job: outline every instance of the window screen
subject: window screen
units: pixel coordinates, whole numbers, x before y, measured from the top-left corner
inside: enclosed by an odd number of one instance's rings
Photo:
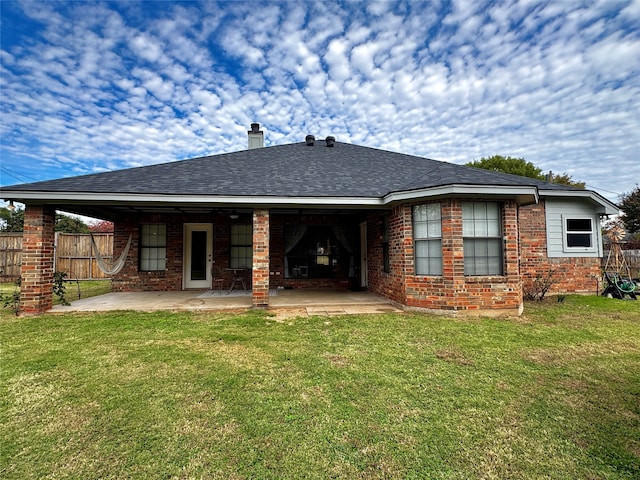
[[[439,203],[431,203],[433,204],[418,205],[414,206],[413,211],[414,248],[415,260],[415,273],[418,275],[442,275],[442,252],[441,229],[441,208]]]
[[[593,245],[593,230],[591,218],[565,218],[566,245],[570,248],[591,248]]]
[[[252,232],[252,225],[248,224],[231,224],[230,247],[230,268],[252,268],[253,237]]]
[[[463,221],[464,275],[474,276],[481,275],[503,275],[503,259],[501,225],[501,212],[499,204],[491,202],[464,202],[462,205]]]
[[[140,229],[140,271],[164,271],[166,268],[166,224],[143,224]]]

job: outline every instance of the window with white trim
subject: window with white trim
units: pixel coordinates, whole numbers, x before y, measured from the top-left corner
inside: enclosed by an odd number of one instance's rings
[[[140,271],[164,271],[166,268],[166,224],[142,224],[140,227],[140,239],[139,243],[140,255],[139,259]]]
[[[585,217],[562,215],[563,229],[563,242],[565,251],[570,252],[570,251],[589,252],[595,250],[595,239],[594,223],[592,217]]]
[[[416,275],[429,275],[438,276],[442,275],[442,259],[441,208],[440,203],[429,203],[431,204],[415,205],[413,208],[413,231],[414,241],[415,271]]]
[[[232,224],[230,234],[230,268],[251,268],[253,260],[253,245],[252,224]]]
[[[493,202],[462,202],[463,226],[464,274],[468,276],[493,275],[503,275],[503,259],[501,217],[500,204]]]

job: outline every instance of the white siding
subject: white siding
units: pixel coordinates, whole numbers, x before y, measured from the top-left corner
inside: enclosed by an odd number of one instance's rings
[[[545,201],[546,224],[547,238],[547,247],[548,257],[602,257],[602,241],[599,217],[596,211],[596,207],[589,202],[584,200],[578,199],[573,200],[547,197]],[[593,241],[595,246],[589,251],[572,251],[565,248],[564,241],[563,217],[587,218],[591,218],[593,226],[594,234]]]

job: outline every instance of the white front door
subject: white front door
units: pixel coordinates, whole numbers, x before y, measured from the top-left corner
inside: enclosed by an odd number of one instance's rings
[[[183,285],[185,289],[200,288],[211,288],[212,274],[211,270],[212,266],[213,242],[213,225],[204,223],[184,224],[184,260]]]

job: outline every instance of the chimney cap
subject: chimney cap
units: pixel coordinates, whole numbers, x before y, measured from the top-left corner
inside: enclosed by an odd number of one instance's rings
[[[327,148],[328,147],[333,147],[335,143],[335,137],[333,136],[327,136],[325,140]]]
[[[315,141],[315,137],[312,135],[307,135],[305,138],[306,145],[309,146],[313,146]]]
[[[264,133],[260,129],[260,123],[251,123],[251,130],[248,131],[248,149],[260,148],[264,147]]]

